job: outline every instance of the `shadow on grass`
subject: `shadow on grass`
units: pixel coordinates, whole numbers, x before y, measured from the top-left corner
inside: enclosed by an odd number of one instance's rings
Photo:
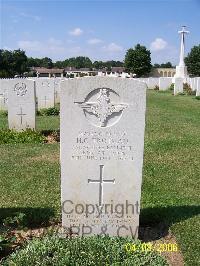
[[[140,239],[146,242],[156,240],[168,235],[170,226],[176,223],[181,221],[186,220],[192,217],[200,214],[200,206],[194,206],[196,205],[188,206],[184,205],[186,206],[173,206],[163,207],[145,208],[141,210],[140,217],[140,222],[139,239]]]
[[[21,226],[25,227],[34,228],[40,226],[47,226],[54,217],[54,209],[52,208],[0,208],[0,225],[2,225],[7,222],[9,224],[13,225],[13,227]]]

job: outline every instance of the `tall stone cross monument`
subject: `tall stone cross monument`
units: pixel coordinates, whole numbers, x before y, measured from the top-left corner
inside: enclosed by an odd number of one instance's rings
[[[175,77],[178,78],[186,78],[188,76],[187,71],[187,67],[185,65],[184,61],[185,45],[185,35],[189,33],[189,31],[186,31],[186,26],[182,26],[182,30],[177,32],[180,34],[181,34],[181,41],[180,58],[179,64],[180,65],[176,66],[176,73]]]

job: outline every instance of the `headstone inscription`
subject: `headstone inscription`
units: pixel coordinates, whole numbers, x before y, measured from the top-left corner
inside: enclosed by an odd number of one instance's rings
[[[142,82],[131,79],[104,77],[97,76],[63,81],[61,84],[61,170],[62,202],[62,221],[63,227],[73,233],[80,235],[102,234],[103,233],[115,236],[130,236],[137,237],[139,222],[139,211],[142,176],[143,154],[145,119],[146,97],[146,85]]]
[[[35,129],[35,81],[31,80],[23,79],[14,79],[9,81],[8,96],[8,117],[9,127],[10,129],[14,129],[18,131],[20,131],[24,130],[28,128],[33,129]]]

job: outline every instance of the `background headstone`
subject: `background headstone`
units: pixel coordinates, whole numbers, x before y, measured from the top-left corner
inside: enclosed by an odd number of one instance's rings
[[[165,90],[169,89],[169,88],[172,83],[172,77],[163,77],[159,78],[159,90]]]
[[[197,85],[196,92],[196,96],[200,96],[200,77],[198,78],[197,79]]]
[[[11,79],[0,79],[0,110],[7,110],[8,108],[8,90],[9,80]]]
[[[62,78],[55,78],[54,81],[54,92],[55,98],[54,96],[55,100],[55,104],[58,103],[60,103],[60,84],[62,80],[65,80]]]
[[[139,222],[139,208],[141,191],[144,137],[146,100],[146,87],[145,83],[130,79],[103,77],[96,76],[65,81],[61,82],[61,171],[62,203],[62,223],[64,228],[68,228],[72,232],[81,235],[88,234],[98,234],[105,233],[114,236],[118,235],[123,236],[130,236],[137,237]],[[97,210],[102,210],[101,215]]]
[[[8,117],[9,127],[10,129],[14,129],[18,131],[24,130],[28,128],[33,129],[35,129],[35,83],[33,80],[21,79],[14,79],[9,81],[8,96]]]
[[[176,95],[180,93],[183,93],[183,83],[184,79],[182,78],[175,78],[174,89],[174,95]]]
[[[148,78],[147,85],[149,90],[150,89],[154,89],[156,87],[154,86],[159,86],[159,78],[150,78],[152,77]]]
[[[55,101],[54,80],[53,78],[37,78],[36,81],[36,88],[37,106],[38,110],[43,108],[47,108],[54,107]]]

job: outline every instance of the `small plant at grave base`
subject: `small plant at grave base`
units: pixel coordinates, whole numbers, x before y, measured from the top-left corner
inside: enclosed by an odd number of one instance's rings
[[[21,228],[25,227],[27,223],[26,219],[26,215],[24,213],[18,212],[13,216],[11,217],[6,217],[3,221],[4,226],[8,227]]]
[[[196,96],[195,98],[196,100],[200,100],[200,96]]]
[[[192,89],[188,83],[184,83],[183,85],[183,89],[186,94],[189,95],[195,95],[195,92],[192,91]]]
[[[55,235],[50,236],[46,236],[40,239],[34,239],[30,241],[21,249],[19,249],[4,260],[2,264],[3,266],[16,265],[27,265],[31,266],[40,265],[40,266],[55,265],[63,266],[68,265],[95,265],[99,266],[104,265],[132,265],[167,266],[168,264],[164,258],[157,253],[152,251],[145,252],[140,248],[142,243],[138,240],[133,240],[129,238],[102,236],[68,238],[64,239]],[[127,244],[133,245],[135,244],[138,248],[132,251],[126,249]]]
[[[174,83],[173,83],[169,86],[168,90],[169,90],[173,91],[174,89]]]
[[[8,254],[17,246],[16,243],[16,238],[11,232],[7,230],[7,231],[4,232],[0,234],[0,257],[2,257]]]
[[[7,117],[8,115],[8,111],[5,110],[1,110],[0,113],[0,117]]]
[[[177,95],[183,96],[187,94],[184,92],[179,92]]]
[[[37,115],[40,116],[58,116],[60,112],[59,109],[60,108],[54,107],[50,107],[52,108],[44,108],[37,111]]]
[[[45,141],[45,137],[40,133],[29,129],[26,130],[21,132],[19,132],[12,130],[0,130],[0,144],[6,144],[11,143],[15,144],[20,143],[44,143]]]
[[[159,86],[157,84],[154,88],[155,91],[158,91],[159,90]]]

